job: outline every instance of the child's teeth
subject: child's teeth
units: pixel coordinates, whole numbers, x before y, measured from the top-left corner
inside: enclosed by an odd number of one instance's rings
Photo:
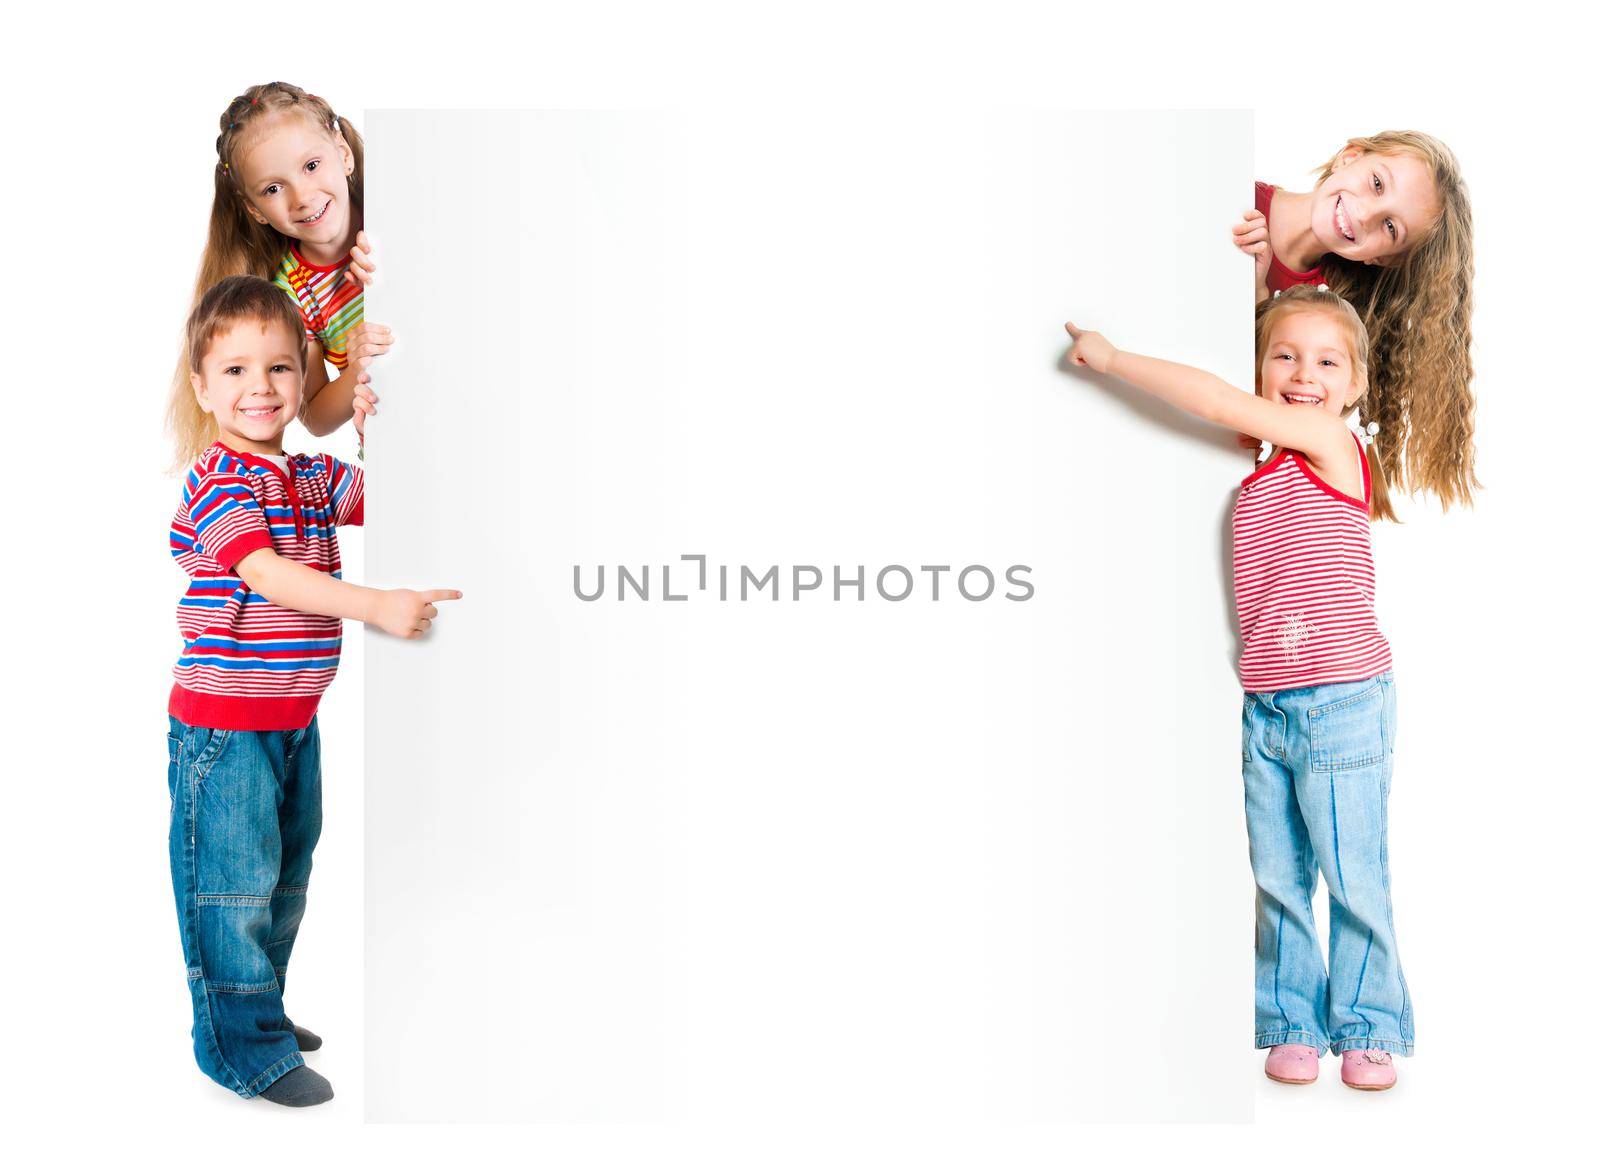
[[[1340,232],[1348,240],[1353,240],[1350,229],[1347,214],[1342,205],[1342,198],[1336,202],[1336,224]]]

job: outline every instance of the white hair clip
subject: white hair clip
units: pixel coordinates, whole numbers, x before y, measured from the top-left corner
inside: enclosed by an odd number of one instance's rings
[[[1364,428],[1358,427],[1357,435],[1363,447],[1369,447],[1375,442],[1375,437],[1379,431],[1379,423],[1371,421]]]
[[[1328,286],[1325,282],[1317,284],[1317,292],[1328,292]]]

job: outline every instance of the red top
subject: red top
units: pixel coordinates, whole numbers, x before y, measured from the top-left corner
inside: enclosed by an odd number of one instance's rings
[[[1290,288],[1295,285],[1318,285],[1326,284],[1320,264],[1303,274],[1290,269],[1273,254],[1267,276],[1267,289],[1274,293]],[[1256,195],[1256,209],[1270,220],[1271,202],[1276,186],[1257,181],[1255,185]]]
[[[1377,622],[1369,511],[1370,483],[1366,455],[1353,437],[1361,464],[1365,501],[1352,498],[1316,475],[1302,454],[1286,449],[1242,482],[1233,517],[1234,588],[1242,640],[1240,675],[1245,692],[1272,691],[1367,679],[1392,668],[1390,650]]]
[[[336,527],[364,522],[364,479],[360,470],[326,455],[287,455],[283,468],[263,456],[233,451],[219,441],[207,449],[188,474],[170,532],[171,552],[191,580],[177,611],[184,649],[175,667],[168,712],[187,725],[237,730],[292,730],[308,726],[337,667],[341,645],[342,620],[278,607],[250,589],[233,567],[250,552],[264,548],[338,579],[341,575]]]

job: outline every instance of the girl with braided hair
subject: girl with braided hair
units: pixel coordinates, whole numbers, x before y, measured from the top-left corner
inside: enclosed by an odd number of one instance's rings
[[[1351,139],[1318,172],[1313,190],[1299,194],[1258,181],[1255,206],[1233,230],[1235,244],[1256,259],[1257,302],[1294,285],[1326,285],[1357,309],[1371,343],[1370,387],[1361,414],[1379,422],[1378,447],[1393,481],[1408,491],[1435,494],[1446,510],[1454,503],[1469,504],[1479,484],[1474,470],[1471,335],[1473,264],[1472,221],[1468,194],[1455,157],[1441,141],[1418,131],[1391,131]]]
[[[302,318],[308,353],[301,420],[315,436],[331,433],[353,414],[359,434],[376,401],[367,371],[371,359],[388,351],[393,339],[389,328],[364,320],[364,289],[375,267],[362,229],[363,143],[359,132],[324,100],[284,81],[253,86],[231,101],[219,119],[213,202],[208,237],[194,292],[196,305],[209,289],[231,275],[248,274],[274,281],[292,298]],[[195,459],[217,436],[213,423],[192,404],[188,365],[176,373],[166,416],[181,466]]]

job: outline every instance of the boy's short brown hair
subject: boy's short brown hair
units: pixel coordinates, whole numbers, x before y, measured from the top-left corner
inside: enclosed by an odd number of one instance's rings
[[[185,355],[191,372],[198,373],[204,357],[216,335],[242,320],[253,320],[265,324],[282,323],[294,337],[303,374],[307,368],[304,323],[297,307],[282,288],[259,276],[235,275],[224,278],[204,294],[187,319],[185,337]]]

